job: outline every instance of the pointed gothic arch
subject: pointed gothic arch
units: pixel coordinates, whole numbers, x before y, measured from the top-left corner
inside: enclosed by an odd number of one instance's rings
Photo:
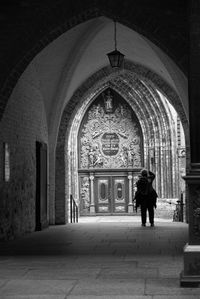
[[[69,161],[73,161],[77,165],[77,157],[69,144],[78,146],[72,137],[72,135],[76,136],[80,123],[81,115],[83,116],[89,104],[104,90],[109,87],[113,89],[129,102],[132,107],[133,111],[137,111],[138,117],[141,121],[141,126],[143,129],[144,141],[147,145],[144,149],[146,152],[146,158],[150,154],[152,147],[151,140],[154,145],[160,143],[153,155],[157,161],[155,169],[163,179],[163,167],[170,166],[172,170],[166,173],[170,188],[157,180],[156,184],[162,197],[169,188],[172,197],[176,195],[177,190],[175,190],[176,180],[175,172],[176,158],[172,150],[172,139],[174,132],[171,132],[169,107],[167,105],[166,101],[162,101],[157,90],[162,90],[162,92],[175,108],[178,113],[184,128],[187,149],[188,147],[188,122],[180,99],[174,90],[156,74],[142,66],[126,62],[124,70],[120,72],[114,72],[107,67],[95,74],[78,89],[65,109],[62,118],[59,131],[56,153],[56,216],[56,223],[63,223],[67,221],[67,199],[70,192],[74,192],[75,198],[80,196],[73,186],[78,186],[78,174],[75,168],[71,167]],[[167,153],[160,167],[158,161],[160,148],[165,149]],[[70,175],[70,168],[73,172],[74,182],[72,182]],[[149,167],[149,158],[146,159],[144,165]],[[165,140],[161,139],[164,129],[166,136]],[[160,120],[155,118],[160,114]],[[66,213],[59,213],[62,209]],[[147,121],[147,114],[150,121]],[[61,173],[65,176],[61,178]],[[153,133],[154,138],[151,138]]]
[[[102,3],[101,1],[87,1],[87,3],[83,3],[79,6],[74,3],[62,2],[50,3],[46,9],[46,13],[42,10],[41,15],[38,16],[37,25],[37,31],[32,28],[35,23],[35,19],[34,8],[32,11],[33,15],[29,14],[30,22],[23,28],[19,27],[22,32],[20,30],[20,36],[25,36],[29,35],[29,39],[22,39],[17,45],[15,42],[15,47],[17,47],[17,51],[14,51],[14,55],[7,63],[0,81],[1,89],[0,93],[1,97],[1,101],[0,120],[2,116],[9,98],[17,82],[24,71],[34,58],[40,52],[58,37],[76,26],[89,20],[103,16],[107,17],[111,19],[115,19],[122,24],[141,34],[164,51],[168,55],[175,60],[185,74],[186,72],[185,59],[185,49],[187,42],[187,37],[182,29],[179,42],[173,50],[171,43],[174,43],[173,36],[170,44],[166,38],[166,40],[161,38],[160,33],[166,31],[165,22],[162,23],[161,13],[160,9],[155,9],[154,12],[159,14],[159,18],[157,18],[152,14],[150,14],[142,8],[145,7],[145,3],[130,5],[126,4],[121,12],[114,1]],[[179,16],[179,26],[184,17],[185,12],[184,9],[185,6],[176,8],[172,4],[172,9],[170,13],[173,15],[174,25],[178,24],[177,19]],[[55,10],[60,16],[59,18],[55,18]],[[146,26],[145,17],[147,18],[147,24],[151,24],[151,26]],[[165,11],[163,21],[166,19]],[[137,15],[142,16],[140,20]],[[173,26],[170,30],[174,31]],[[69,7],[74,5],[77,7]],[[38,30],[40,27],[44,29]],[[178,27],[179,30],[183,28]]]

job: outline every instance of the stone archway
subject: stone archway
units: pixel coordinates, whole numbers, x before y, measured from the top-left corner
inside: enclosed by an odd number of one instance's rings
[[[100,16],[105,16],[111,19],[115,18],[123,25],[140,33],[170,56],[183,71],[185,70],[183,61],[185,61],[183,55],[185,55],[184,48],[182,44],[183,40],[185,46],[185,37],[183,29],[183,39],[181,36],[181,46],[177,41],[175,49],[173,38],[169,35],[167,39],[163,38],[161,32],[165,32],[165,25],[162,21],[160,7],[157,11],[155,8],[155,14],[159,15],[159,19],[155,18],[153,14],[143,10],[146,5],[146,1],[140,1],[140,5],[134,4],[127,1],[122,12],[116,5],[115,1],[108,2],[96,1],[87,1],[87,4],[82,3],[72,10],[68,9],[68,2],[62,5],[59,0],[59,4],[49,8],[46,12],[42,9],[41,20],[36,23],[34,14],[27,27],[23,28],[19,35],[20,37],[29,36],[29,39],[22,38],[21,42],[15,45],[16,49],[13,53],[11,59],[6,60],[6,69],[3,61],[4,72],[0,81],[1,87],[1,106],[0,117],[2,116],[9,97],[17,81],[22,73],[34,57],[63,33],[88,20],[94,19]],[[51,133],[51,128],[49,131],[49,154],[51,163],[50,164],[50,184],[51,188],[50,193],[50,222],[54,224],[54,207],[55,203],[54,198],[55,185],[54,178],[54,169],[55,147],[57,135],[58,124],[54,125],[54,122],[52,122],[56,132]],[[174,32],[174,27],[177,23],[177,16],[179,21],[179,26],[182,19],[180,16],[180,10],[173,12],[173,4],[171,8],[175,21],[172,27],[172,32]],[[61,177],[56,176],[56,184],[60,185],[64,184]],[[61,18],[54,18],[55,6],[58,14]],[[32,25],[37,24],[37,30],[33,29],[30,25],[32,21]],[[75,106],[68,104],[69,112]],[[143,21],[147,15],[147,23]],[[147,25],[151,22],[151,28]],[[9,44],[9,50],[13,47]],[[62,173],[62,165],[59,172]],[[155,30],[159,27],[159,31]],[[62,195],[62,191],[58,191]],[[56,171],[59,170],[57,166]],[[151,12],[153,11],[151,6]],[[59,116],[57,120],[61,117]]]
[[[176,62],[186,74],[186,65],[187,59],[185,56],[185,50],[187,42],[187,35],[184,31],[185,27],[180,25],[185,25],[184,19],[185,10],[178,7],[174,4],[167,3],[167,8],[163,2],[163,11],[156,2],[155,7],[151,5],[150,12],[148,5],[146,8],[146,1],[140,1],[139,5],[130,1],[123,2],[123,10],[120,10],[120,6],[116,5],[116,1],[91,1],[85,3],[67,2],[63,2],[51,3],[43,9],[37,11],[37,20],[36,22],[35,7],[31,8],[30,4],[29,18],[29,22],[22,26],[16,27],[16,21],[12,13],[10,21],[10,28],[14,27],[15,35],[23,37],[18,44],[13,38],[13,45],[16,49],[10,59],[6,59],[6,68],[3,58],[2,60],[4,71],[1,76],[0,80],[1,90],[1,101],[0,120],[2,116],[13,89],[21,75],[36,55],[57,38],[65,32],[86,21],[101,16],[105,16],[111,19],[116,19],[122,24],[140,33],[159,47],[173,59],[175,57]],[[178,23],[178,27],[177,31],[180,37],[176,39],[176,47],[174,47],[174,28]],[[170,12],[172,25],[169,29],[168,18],[165,10]],[[172,32],[163,38],[162,33],[166,31],[166,22],[168,25],[168,33]],[[8,43],[10,51],[12,47],[12,43]],[[6,32],[5,36],[10,34]],[[56,15],[60,17],[55,17],[55,10]],[[30,38],[23,38],[28,36]],[[8,30],[7,26],[4,27]]]
[[[56,197],[55,201],[56,213],[56,223],[65,223],[67,220],[67,206],[66,199],[72,190],[70,186],[77,185],[77,181],[72,182],[69,178],[71,166],[69,167],[68,161],[74,161],[74,166],[77,162],[75,157],[70,156],[70,153],[73,153],[67,141],[78,128],[81,117],[89,103],[103,90],[109,86],[113,88],[131,102],[133,97],[139,100],[132,102],[132,106],[136,105],[135,110],[137,106],[136,102],[143,101],[142,109],[140,109],[141,117],[142,117],[143,110],[147,110],[150,116],[154,110],[159,108],[161,115],[164,115],[164,104],[158,101],[159,97],[157,92],[157,103],[155,108],[149,100],[147,106],[144,104],[147,99],[153,99],[153,92],[156,93],[156,89],[161,91],[171,103],[178,113],[184,128],[187,150],[189,147],[188,142],[189,138],[188,133],[188,123],[181,101],[174,90],[156,74],[145,68],[145,67],[128,62],[126,62],[125,65],[124,70],[118,71],[113,71],[108,67],[101,70],[86,81],[76,92],[69,103],[64,110],[60,126],[56,151]],[[170,132],[170,124],[168,116],[165,115],[166,120],[164,124],[160,123],[160,129],[162,132],[162,126],[167,124],[168,128],[167,131]],[[74,170],[72,167],[73,177],[77,180]],[[155,127],[156,119],[152,123],[152,128]],[[145,125],[143,125],[144,131],[145,129]],[[76,146],[73,142],[70,143]]]

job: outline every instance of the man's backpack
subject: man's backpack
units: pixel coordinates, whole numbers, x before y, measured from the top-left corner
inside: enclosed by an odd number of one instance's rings
[[[146,177],[142,177],[138,180],[137,185],[137,190],[140,194],[145,195],[147,195],[149,190],[148,191],[149,187],[149,183],[147,178]]]

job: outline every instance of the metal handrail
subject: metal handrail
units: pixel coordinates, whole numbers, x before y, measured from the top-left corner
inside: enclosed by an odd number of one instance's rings
[[[78,207],[72,195],[70,195],[70,222],[72,223],[76,223],[74,222],[78,223]]]

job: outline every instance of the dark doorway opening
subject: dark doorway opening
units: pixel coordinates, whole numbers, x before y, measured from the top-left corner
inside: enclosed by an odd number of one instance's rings
[[[38,231],[48,226],[47,211],[47,144],[37,141],[36,142],[36,200],[35,211],[36,221],[35,230]]]

